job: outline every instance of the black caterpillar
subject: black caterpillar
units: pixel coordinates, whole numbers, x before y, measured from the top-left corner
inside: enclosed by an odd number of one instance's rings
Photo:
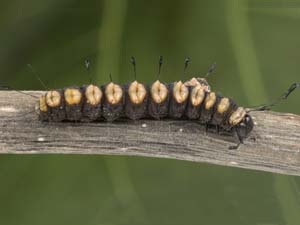
[[[179,81],[167,84],[157,80],[150,85],[142,84],[136,80],[126,85],[120,85],[111,81],[107,84],[100,87],[92,84],[80,87],[69,87],[56,90],[48,91],[44,96],[40,97],[39,106],[39,119],[42,121],[77,121],[90,122],[99,120],[103,120],[111,122],[123,117],[133,120],[137,120],[145,118],[152,118],[156,119],[169,118],[177,119],[184,118],[198,121],[207,127],[212,125],[227,131],[235,131],[239,139],[239,145],[246,138],[253,129],[254,125],[253,120],[246,109],[237,105],[234,100],[211,91],[209,86],[205,78],[193,78],[186,82]],[[289,89],[280,99],[285,99],[299,84],[294,83]],[[261,106],[254,110],[266,110],[275,103]],[[208,75],[215,69],[215,63],[208,71]],[[132,56],[132,62],[136,76],[135,60]],[[184,72],[189,62],[188,57],[185,61]],[[159,61],[159,73],[162,63],[162,56]]]

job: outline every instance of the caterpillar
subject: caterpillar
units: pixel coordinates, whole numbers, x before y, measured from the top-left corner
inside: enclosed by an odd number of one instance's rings
[[[252,111],[259,111],[268,110],[273,106],[282,100],[286,99],[292,91],[299,87],[298,83],[292,84],[287,91],[271,104],[267,104],[248,110],[242,106],[238,106],[232,98],[224,96],[211,90],[206,78],[202,78],[194,77],[187,81],[177,81],[170,83],[164,83],[158,79],[149,85],[139,82],[136,78],[136,62],[133,56],[131,59],[133,65],[135,78],[132,82],[122,85],[113,82],[112,79],[107,84],[100,86],[94,84],[84,85],[80,87],[74,86],[48,91],[39,98],[38,111],[38,116],[40,121],[54,122],[69,121],[83,122],[104,121],[112,122],[120,118],[127,118],[131,120],[137,120],[147,118],[151,118],[159,120],[166,118],[179,119],[187,119],[195,121],[206,126],[206,130],[210,125],[229,132],[235,132],[238,138],[238,145],[229,147],[232,149],[237,149],[244,139],[248,137],[254,127],[254,123],[252,118],[249,113]],[[207,72],[206,77],[212,73],[216,67],[214,63]],[[187,57],[184,66],[184,74],[190,61]],[[162,65],[162,57],[159,58],[159,75]],[[88,69],[90,63],[86,63]]]

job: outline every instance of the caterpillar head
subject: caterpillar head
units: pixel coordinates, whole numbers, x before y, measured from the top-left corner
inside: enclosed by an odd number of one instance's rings
[[[240,136],[244,138],[247,137],[252,130],[254,126],[254,125],[253,121],[251,117],[246,111],[243,107],[238,107],[231,115],[229,118],[229,123],[233,128],[234,126],[237,128],[240,135]]]
[[[242,120],[237,126],[237,127],[239,131],[240,136],[244,138],[248,136],[251,131],[253,130],[254,124],[253,120],[249,114],[246,114]]]
[[[254,126],[254,125],[253,121],[251,117],[246,111],[243,107],[238,107],[231,115],[229,118],[229,124],[233,127],[235,126],[238,130],[239,133],[242,138],[247,137],[252,130]]]

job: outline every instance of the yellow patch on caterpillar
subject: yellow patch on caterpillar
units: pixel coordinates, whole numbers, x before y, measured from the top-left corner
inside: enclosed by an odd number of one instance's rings
[[[100,103],[102,98],[103,94],[100,88],[94,85],[91,84],[87,86],[85,91],[85,95],[87,103],[91,105],[96,105]]]
[[[150,92],[151,92],[151,96],[154,102],[158,104],[164,102],[167,97],[168,93],[168,90],[166,86],[158,80],[152,84]]]
[[[41,96],[39,99],[39,110],[42,112],[47,112],[48,109],[46,100],[46,96]]]
[[[123,96],[123,91],[121,87],[117,84],[115,84],[112,82],[111,82],[106,86],[105,90],[105,94],[107,101],[111,104],[118,104],[121,100]]]
[[[144,85],[136,81],[135,81],[131,83],[128,89],[128,94],[132,103],[137,104],[139,104],[143,102],[145,98],[147,93],[146,89]]]
[[[190,99],[191,102],[193,106],[197,106],[201,104],[203,101],[205,97],[205,91],[203,87],[199,84],[193,88],[191,92]]]
[[[65,100],[68,105],[72,105],[79,104],[81,102],[82,98],[82,94],[80,90],[75,88],[67,88],[64,92],[64,96]]]
[[[215,92],[210,92],[207,96],[205,100],[205,109],[207,110],[211,109],[214,105],[216,101],[216,96]]]
[[[57,91],[48,91],[46,95],[46,102],[48,106],[52,107],[56,107],[60,105],[61,103],[61,94]]]
[[[189,91],[187,87],[181,82],[183,81],[178,81],[180,82],[175,82],[173,88],[173,96],[177,103],[183,103],[188,97]]]
[[[229,124],[233,126],[237,125],[238,124],[242,121],[246,114],[246,110],[242,107],[238,107],[237,110],[232,113],[229,119]]]
[[[228,98],[222,98],[218,105],[217,110],[218,113],[222,113],[226,112],[229,108],[230,106],[230,102]]]

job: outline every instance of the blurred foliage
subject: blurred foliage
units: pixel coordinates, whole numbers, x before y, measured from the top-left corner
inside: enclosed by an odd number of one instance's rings
[[[164,81],[187,79],[182,73],[184,57],[189,56],[193,60],[188,71],[190,76],[205,74],[211,63],[217,62],[218,70],[208,79],[213,88],[236,99],[239,104],[249,106],[267,102],[279,95],[293,82],[299,81],[300,37],[300,0],[216,0],[212,1],[186,0],[145,1],[141,0],[26,0],[0,1],[0,43],[1,47],[0,58],[1,83],[20,89],[42,89],[41,85],[26,65],[31,63],[48,88],[54,88],[89,82],[90,78],[98,84],[108,82],[110,71],[115,81],[125,83],[133,79],[132,70],[129,61],[131,55],[136,56],[138,77],[142,82],[152,82],[156,77],[158,56],[163,55],[165,59],[161,76]],[[10,225],[61,224],[218,224],[260,225],[275,224],[300,224],[300,178],[224,167],[171,160],[129,157],[79,156],[24,156],[2,155],[0,159],[0,224]],[[277,111],[300,113],[298,90],[283,104],[273,108]],[[91,77],[85,72],[84,58],[89,58],[92,63]]]

